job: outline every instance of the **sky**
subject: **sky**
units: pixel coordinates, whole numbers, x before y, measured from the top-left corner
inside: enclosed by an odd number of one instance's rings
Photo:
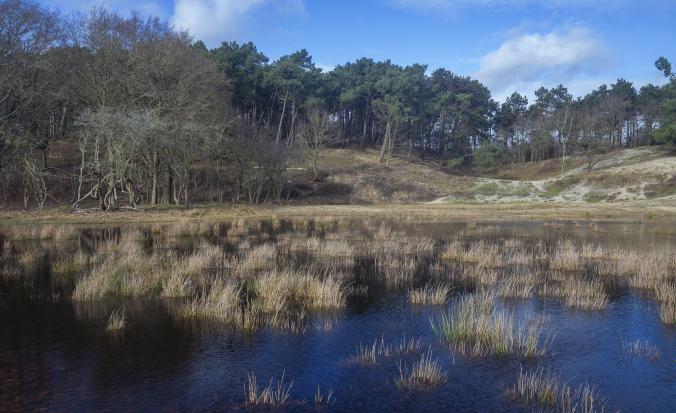
[[[660,84],[666,81],[654,67],[654,62],[660,55],[676,61],[676,0],[334,0],[36,0],[42,4],[68,13],[87,10],[96,5],[104,5],[123,14],[135,11],[160,17],[169,21],[177,28],[188,30],[196,40],[201,39],[210,47],[216,47],[223,41],[251,41],[272,60],[303,48],[309,51],[315,63],[324,70],[364,57],[406,65],[417,63],[427,64],[430,72],[438,68],[445,68],[457,74],[476,78],[486,85],[499,102],[516,90],[532,98],[534,89],[564,84],[574,96],[582,96],[603,84],[613,84],[619,77],[631,81],[638,87],[649,83]]]

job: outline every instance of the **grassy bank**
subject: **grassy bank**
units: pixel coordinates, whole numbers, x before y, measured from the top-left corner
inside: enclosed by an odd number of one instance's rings
[[[242,219],[280,218],[278,219],[361,217],[415,218],[417,222],[438,220],[455,221],[478,220],[483,221],[577,220],[610,220],[627,222],[676,221],[676,201],[669,199],[657,200],[633,201],[596,204],[580,203],[548,203],[540,202],[493,204],[471,203],[427,204],[324,205],[260,206],[238,206],[210,205],[196,206],[190,209],[169,207],[130,211],[74,213],[68,208],[55,208],[40,210],[0,210],[0,220],[3,224],[22,223],[72,223],[95,224],[212,221],[226,221]]]

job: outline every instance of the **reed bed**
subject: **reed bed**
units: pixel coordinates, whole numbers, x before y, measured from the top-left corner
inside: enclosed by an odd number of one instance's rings
[[[594,387],[587,383],[580,385],[575,391],[566,383],[561,381],[559,377],[551,371],[540,369],[525,372],[521,369],[514,385],[506,393],[509,398],[535,409],[546,411],[566,413],[575,413],[580,412],[587,413],[604,412],[606,401],[599,397]]]
[[[491,294],[494,299],[527,300],[534,296],[555,298],[568,307],[598,312],[610,306],[610,293],[627,288],[638,290],[659,302],[661,321],[671,324],[676,320],[676,255],[654,251],[643,252],[567,240],[555,242],[517,238],[476,238],[493,232],[479,226],[442,244],[426,237],[408,235],[385,224],[369,223],[366,233],[334,220],[318,220],[314,222],[248,222],[241,220],[228,224],[198,223],[170,225],[154,225],[144,228],[120,228],[92,231],[71,226],[10,226],[2,245],[0,272],[4,279],[18,279],[30,273],[41,271],[42,263],[49,264],[62,289],[72,289],[73,301],[88,301],[114,297],[157,297],[186,299],[181,319],[225,320],[242,328],[252,330],[265,326],[301,331],[307,326],[306,314],[339,311],[347,307],[350,298],[361,298],[380,293],[403,292],[412,304],[443,305],[452,289]],[[219,307],[220,300],[209,295],[223,288],[220,282],[238,290],[240,307],[235,316]],[[496,310],[489,318],[502,336],[510,329],[517,332],[520,328],[510,315]],[[186,249],[175,249],[176,244],[196,241]],[[63,240],[58,246],[51,246],[40,240]],[[466,351],[474,353],[465,342]]]

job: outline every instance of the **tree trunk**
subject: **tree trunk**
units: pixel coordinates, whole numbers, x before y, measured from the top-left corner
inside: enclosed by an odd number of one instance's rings
[[[157,161],[157,150],[153,148],[152,169],[151,198],[150,202],[153,207],[157,204],[158,186]]]
[[[364,115],[363,130],[360,142],[360,149],[363,150],[365,145],[366,138],[367,132],[368,118],[369,112],[369,108],[368,104],[367,104]]]
[[[284,98],[283,103],[283,109],[281,114],[276,137],[275,144],[278,144],[280,140],[281,136],[282,126],[285,114],[286,106],[287,105],[288,91],[287,91]]]
[[[389,144],[390,134],[390,127],[391,129],[390,121],[388,121],[386,125],[386,127],[385,136],[384,136],[379,157],[379,163],[383,163],[387,149]]]

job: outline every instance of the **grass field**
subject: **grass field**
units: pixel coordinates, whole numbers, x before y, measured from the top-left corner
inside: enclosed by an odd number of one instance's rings
[[[604,220],[653,222],[676,221],[676,201],[668,199],[605,203],[554,203],[534,202],[495,204],[463,203],[433,204],[323,205],[281,206],[217,206],[207,205],[190,208],[156,208],[133,211],[74,213],[69,208],[56,208],[41,210],[10,210],[0,211],[0,219],[3,224],[16,223],[75,223],[98,224],[160,222],[205,221],[223,221],[252,218],[276,218],[283,219],[306,218],[366,217],[413,218],[419,221],[443,219],[450,221],[479,220],[483,221],[570,220]]]

